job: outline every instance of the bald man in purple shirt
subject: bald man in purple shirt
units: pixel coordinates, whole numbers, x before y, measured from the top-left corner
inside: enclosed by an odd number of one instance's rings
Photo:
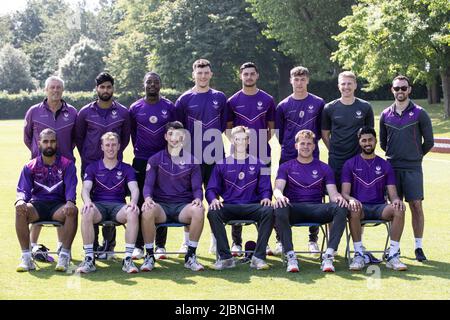
[[[56,131],[48,128],[41,131],[38,141],[39,149],[42,154],[33,159],[23,168],[17,188],[17,195],[15,204],[16,214],[16,231],[22,251],[21,263],[17,268],[18,273],[36,269],[30,251],[30,237],[29,224],[38,221],[50,221],[54,220],[63,223],[61,235],[62,245],[55,271],[66,271],[70,263],[70,249],[77,230],[77,215],[78,211],[75,205],[77,179],[75,166],[73,161],[57,154],[57,142]]]
[[[394,171],[391,165],[385,160],[379,157],[375,154],[376,140],[376,131],[371,127],[363,127],[358,132],[359,145],[362,151],[361,153],[346,161],[343,167],[342,176],[342,195],[349,203],[350,216],[349,217],[350,228],[355,250],[355,255],[349,267],[353,271],[358,271],[363,269],[365,265],[363,244],[361,238],[361,220],[382,220],[391,221],[391,241],[386,266],[394,270],[401,271],[408,269],[400,260],[400,240],[404,226],[404,221],[405,205],[398,196],[396,188],[396,180]],[[385,195],[386,189],[391,203],[386,203]]]

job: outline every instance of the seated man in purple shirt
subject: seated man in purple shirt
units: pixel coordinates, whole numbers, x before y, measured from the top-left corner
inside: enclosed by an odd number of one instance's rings
[[[283,247],[287,260],[287,272],[298,272],[299,268],[297,259],[293,248],[291,224],[306,222],[311,222],[324,224],[332,222],[328,246],[322,260],[321,271],[326,272],[334,272],[333,257],[338,248],[339,243],[345,228],[348,212],[346,208],[348,204],[344,198],[338,192],[335,184],[334,173],[328,165],[313,157],[313,152],[316,146],[315,141],[315,135],[311,130],[305,129],[298,132],[295,137],[295,147],[298,152],[297,158],[283,163],[279,168],[275,184],[274,194],[276,201],[274,205],[275,209],[275,222],[280,234]],[[331,202],[327,203],[321,203],[326,189]]]
[[[94,255],[94,225],[104,221],[112,221],[127,225],[125,233],[125,257],[122,263],[122,271],[129,273],[138,273],[138,268],[133,264],[132,255],[135,245],[139,223],[139,210],[137,203],[139,195],[139,191],[134,170],[130,165],[118,160],[118,153],[120,149],[120,138],[118,134],[114,132],[108,132],[101,136],[101,149],[104,155],[102,159],[92,163],[87,167],[84,176],[82,191],[82,197],[84,204],[82,211],[82,224],[81,228],[83,241],[83,247],[85,251],[85,260],[78,266],[77,273],[87,273],[96,271]],[[130,204],[126,204],[127,186],[131,194]]]
[[[17,188],[17,199],[15,203],[16,213],[16,231],[22,251],[22,260],[17,269],[18,273],[35,269],[30,250],[30,237],[29,224],[38,221],[50,221],[54,220],[63,223],[61,235],[62,245],[55,271],[66,271],[70,263],[70,249],[77,230],[77,215],[78,211],[75,205],[77,179],[75,166],[73,161],[62,156],[56,155],[57,147],[56,131],[48,128],[41,131],[39,135],[39,148],[41,155],[33,159],[23,168]]]
[[[365,265],[363,254],[363,245],[361,239],[361,220],[384,220],[391,221],[391,239],[389,252],[387,256],[387,267],[400,272],[408,268],[399,260],[400,252],[399,243],[404,226],[404,220],[405,206],[398,196],[396,188],[396,183],[395,174],[391,165],[385,160],[381,158],[374,153],[376,145],[376,131],[371,127],[363,127],[358,132],[359,144],[362,150],[361,154],[356,155],[345,162],[342,173],[342,196],[349,201],[349,206],[350,214],[349,218],[351,235],[354,243],[355,255],[350,265],[350,270],[354,271],[358,271],[363,269]],[[391,204],[387,204],[385,198],[385,194],[386,188]]]
[[[231,130],[231,140],[233,147],[233,154],[225,159],[223,163],[218,163],[214,168],[206,192],[206,197],[211,206],[208,215],[211,228],[217,242],[217,253],[218,258],[212,269],[221,270],[234,267],[235,262],[230,251],[224,223],[233,219],[253,220],[258,223],[258,237],[254,253],[252,257],[250,267],[260,270],[270,269],[265,260],[267,243],[271,233],[273,222],[272,194],[270,172],[262,161],[248,153],[247,149],[250,143],[250,133],[248,127],[238,126]],[[218,199],[222,196],[223,202]]]
[[[156,224],[170,222],[189,224],[189,243],[184,266],[193,271],[201,271],[205,269],[197,260],[196,251],[203,228],[204,220],[204,209],[202,203],[203,196],[202,187],[202,179],[200,166],[188,151],[183,149],[183,143],[186,133],[181,122],[175,121],[166,124],[166,131],[165,138],[167,142],[167,148],[157,153],[148,160],[146,177],[143,192],[145,201],[142,207],[141,227],[143,235],[146,254],[141,270],[145,272],[150,271],[155,267],[154,244],[156,229]]]

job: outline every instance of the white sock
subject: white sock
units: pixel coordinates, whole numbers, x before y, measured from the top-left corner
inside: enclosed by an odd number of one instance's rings
[[[31,249],[32,249],[38,245],[37,243],[31,243]]]
[[[58,241],[57,244],[57,250],[62,247],[63,243]]]
[[[63,255],[70,256],[70,249],[61,248],[60,255]]]
[[[295,257],[296,256],[294,251],[292,250],[286,253],[286,254],[288,257],[291,256]]]
[[[188,245],[190,247],[197,248],[198,246],[198,242],[193,241],[189,240]]]
[[[390,246],[389,255],[391,257],[393,256],[398,252],[399,248],[399,242],[391,240],[390,242]]]
[[[93,261],[94,257],[93,248],[93,244],[87,244],[89,245],[84,245],[83,247],[85,251],[85,255],[88,257],[90,257]]]
[[[363,255],[364,250],[363,247],[362,241],[358,241],[360,242],[354,242],[354,251],[360,253],[358,254]]]
[[[27,259],[31,259],[31,251],[29,250],[22,250],[22,257]]]
[[[422,238],[415,238],[415,249],[420,248],[422,248]]]
[[[325,254],[325,255],[329,255],[333,256],[333,255],[335,251],[333,248],[327,248]]]
[[[134,242],[133,244],[126,243],[125,246],[126,251],[125,254],[125,258],[133,257],[132,256],[132,254],[134,250],[135,246]]]
[[[155,248],[154,247],[154,244],[152,243],[148,243],[144,245],[146,250],[151,249]]]
[[[184,244],[188,244],[189,242],[189,232],[184,232]]]

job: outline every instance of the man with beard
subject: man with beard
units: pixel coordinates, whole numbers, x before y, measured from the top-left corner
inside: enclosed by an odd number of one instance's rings
[[[48,128],[41,131],[38,142],[41,155],[31,160],[23,169],[17,187],[17,195],[15,204],[16,218],[16,232],[22,251],[21,262],[17,268],[18,273],[36,269],[30,251],[30,237],[29,224],[34,222],[54,220],[63,223],[61,235],[62,246],[55,271],[66,271],[70,263],[70,254],[71,246],[77,230],[77,215],[78,211],[75,205],[77,179],[75,166],[73,161],[57,154],[57,140],[55,131]]]
[[[165,129],[165,125],[169,122],[175,121],[175,105],[169,100],[160,96],[160,90],[162,85],[160,76],[154,72],[148,72],[144,78],[145,97],[138,100],[130,106],[130,114],[131,136],[134,151],[133,168],[135,169],[140,192],[138,207],[141,207],[144,201],[142,194],[146,173],[146,167],[148,159],[155,154],[165,148],[166,144],[164,137]],[[156,258],[165,259],[165,246],[167,231],[167,227],[161,227],[157,229],[156,238]],[[133,255],[133,259],[141,259],[144,255],[144,244],[140,227]],[[185,244],[189,241],[189,233],[185,231]],[[186,251],[184,244],[180,250]]]
[[[101,136],[107,132],[114,132],[118,134],[120,138],[120,149],[118,153],[118,159],[122,161],[122,155],[130,140],[130,119],[128,109],[113,99],[114,87],[114,80],[112,76],[106,72],[102,72],[96,78],[96,91],[98,96],[97,100],[85,106],[79,111],[76,123],[76,144],[81,157],[81,175],[84,176],[85,170],[89,164],[98,161],[103,157],[103,153],[101,149]],[[103,246],[103,250],[112,252],[115,244],[115,227],[107,227],[103,229],[103,236],[109,246]],[[98,248],[98,228],[96,225],[96,237],[94,245],[96,251]],[[99,258],[110,258],[102,254]]]
[[[270,156],[270,147],[268,143],[273,133],[275,116],[275,105],[273,97],[257,87],[257,81],[259,78],[259,72],[257,66],[251,62],[246,62],[240,66],[240,77],[242,84],[242,89],[237,92],[227,100],[228,114],[227,130],[239,126],[248,127],[250,136],[249,138],[250,144],[248,147],[251,155],[263,162],[270,168],[271,157]],[[233,244],[231,250],[233,256],[241,255],[242,247],[242,226],[238,226],[232,225],[232,236]],[[270,169],[267,169],[266,175],[270,176]],[[267,248],[268,253],[272,254],[271,248]]]
[[[399,271],[408,269],[400,260],[400,249],[399,242],[403,231],[405,206],[398,196],[395,184],[395,175],[390,163],[381,158],[374,153],[376,145],[376,131],[371,127],[363,127],[358,132],[359,145],[360,145],[362,152],[345,162],[342,173],[342,195],[349,203],[349,208],[350,214],[349,218],[350,230],[353,241],[355,251],[355,255],[349,267],[351,271],[357,271],[362,270],[365,265],[363,245],[361,238],[361,220],[382,220],[391,221],[390,248],[387,257],[387,267]],[[387,204],[385,198],[386,189],[391,203]]]
[[[27,112],[25,116],[24,135],[24,142],[31,152],[31,158],[35,158],[40,155],[39,148],[39,135],[41,131],[47,128],[51,128],[56,132],[59,143],[57,153],[75,162],[73,151],[75,144],[75,123],[77,116],[77,110],[62,99],[64,88],[64,81],[60,78],[56,76],[51,76],[45,80],[45,87],[46,97],[44,101],[31,107]],[[37,243],[42,226],[32,226],[31,231],[31,243],[33,255],[35,259],[41,261],[46,259],[42,254]],[[57,246],[58,252],[62,245],[60,233],[62,229],[58,227],[58,242]]]
[[[415,256],[418,261],[423,261],[427,260],[422,248],[422,241],[424,229],[424,215],[422,206],[422,202],[424,198],[423,183],[422,160],[425,155],[431,150],[434,144],[433,132],[431,120],[426,111],[421,107],[412,102],[409,98],[412,89],[408,78],[404,76],[400,75],[393,79],[391,90],[395,98],[395,102],[383,111],[380,118],[380,143],[381,147],[386,153],[387,159],[394,169],[396,177],[396,184],[399,195],[401,199],[405,198],[409,205],[412,216],[412,223],[415,240]]]

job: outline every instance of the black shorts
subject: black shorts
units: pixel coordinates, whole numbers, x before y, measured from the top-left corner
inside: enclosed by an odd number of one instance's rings
[[[52,221],[54,213],[60,208],[66,204],[64,202],[56,201],[32,201],[31,203],[37,212],[39,216],[39,220],[35,222],[44,221]]]
[[[97,209],[98,209],[102,216],[102,218],[101,222],[108,221],[118,222],[116,218],[117,215],[120,210],[126,205],[125,203],[111,202],[104,201],[100,201],[98,202],[94,202],[95,205]]]
[[[384,203],[385,204],[363,204],[364,220],[382,220],[382,213],[388,204]]]
[[[172,223],[170,222],[180,223],[179,219],[179,215],[186,205],[190,204],[188,203],[167,203],[159,202],[158,204],[160,205],[164,212],[166,216],[166,223]]]
[[[407,202],[415,200],[424,200],[423,181],[423,173],[421,168],[417,169],[407,170],[403,170],[394,169],[396,178],[396,184],[397,192],[401,200],[404,198]]]

